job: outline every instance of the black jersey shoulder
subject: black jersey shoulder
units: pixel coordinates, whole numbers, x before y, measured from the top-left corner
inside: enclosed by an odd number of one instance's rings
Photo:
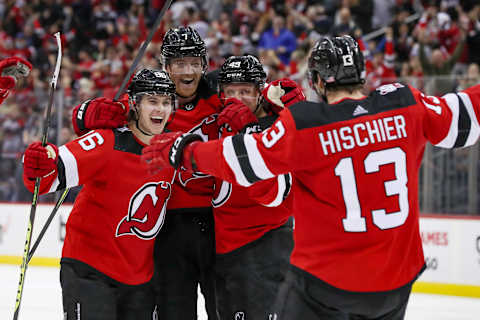
[[[278,116],[279,115],[270,115],[260,118],[259,119],[259,124],[261,129],[264,130],[268,128],[277,120]]]
[[[115,137],[114,149],[118,151],[126,152],[141,155],[143,147],[134,137],[132,131],[125,127],[122,128],[112,129]]]
[[[202,76],[199,82],[199,84],[197,90],[197,94],[198,92],[196,99],[209,99],[212,95],[216,95],[218,94],[217,89],[214,85],[214,81],[212,79],[213,75],[209,75],[207,79],[207,76]]]
[[[218,78],[219,70],[221,69],[217,69],[210,72],[209,72],[205,75],[205,79],[208,85],[208,86],[212,92],[217,93],[218,89]]]
[[[291,113],[295,121],[297,129],[306,129],[341,121],[347,121],[356,118],[377,114],[383,112],[415,105],[416,103],[413,94],[408,86],[403,85],[391,91],[378,89],[371,92],[368,96],[361,100],[346,99],[336,104],[327,104],[323,102],[313,102],[305,101],[297,103],[290,108]]]

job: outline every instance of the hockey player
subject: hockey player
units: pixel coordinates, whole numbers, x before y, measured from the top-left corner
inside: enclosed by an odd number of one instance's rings
[[[440,97],[427,96],[407,85],[396,83],[381,86],[366,97],[362,93],[364,78],[364,60],[356,42],[349,36],[334,38],[324,38],[315,45],[309,58],[309,69],[313,86],[319,94],[325,97],[326,103],[301,102],[281,112],[277,121],[268,129],[258,134],[239,135],[205,143],[198,141],[198,137],[187,134],[169,133],[156,136],[149,147],[144,149],[144,157],[151,167],[180,166],[195,169],[244,186],[290,171],[295,182],[294,212],[295,222],[294,238],[295,245],[291,258],[291,269],[277,300],[274,319],[403,319],[412,285],[424,269],[425,265],[419,229],[418,172],[426,142],[445,148],[470,146],[476,142],[480,134],[480,85]]]
[[[178,319],[197,319],[197,289],[199,284],[205,299],[205,305],[209,319],[216,319],[213,266],[215,255],[215,242],[213,216],[211,205],[214,179],[204,174],[194,174],[181,168],[173,187],[172,197],[169,201],[165,224],[155,245],[155,261],[156,269],[155,284],[157,291],[157,303],[159,307],[159,319],[173,320]],[[164,37],[161,50],[163,64],[175,85],[179,106],[168,122],[166,128],[171,131],[191,132],[201,135],[204,140],[218,139],[219,135],[216,123],[216,115],[222,107],[216,90],[209,87],[205,74],[208,66],[206,46],[196,30],[190,27],[179,27],[168,31]],[[77,106],[73,113],[73,124],[77,134],[82,134],[90,129],[101,128],[114,128],[125,123],[125,109],[108,99],[101,98],[90,101],[87,107]]]
[[[62,254],[60,275],[65,319],[105,319],[118,320],[157,319],[155,299],[151,280],[154,272],[153,260],[154,240],[164,223],[167,202],[171,195],[174,172],[170,167],[151,177],[140,161],[141,150],[150,142],[152,135],[163,131],[175,103],[175,86],[166,72],[142,68],[134,77],[127,91],[129,99],[117,103],[122,106],[131,105],[127,126],[117,129],[106,129],[94,130],[58,148],[53,143],[43,147],[39,141],[29,145],[24,156],[24,183],[32,192],[36,177],[41,177],[40,194],[80,185],[84,186],[77,197],[66,225],[66,234]]]
[[[27,77],[33,66],[27,61],[19,57],[11,57],[0,61],[0,104],[7,98],[10,92],[14,87],[20,77]]]
[[[291,178],[290,173],[263,181],[248,188],[217,179],[215,183],[215,195],[212,202],[215,224],[216,250],[215,273],[217,308],[221,319],[267,319],[279,288],[287,272],[290,254],[293,247],[292,223],[288,220],[292,211]],[[225,100],[225,107],[219,115],[217,122],[222,129],[222,137],[230,136],[241,131],[259,132],[267,128],[272,124],[281,108],[286,107],[305,98],[294,82],[286,79],[270,84],[264,91],[270,93],[270,98],[264,104],[262,94],[267,76],[256,56],[230,56],[219,69],[218,78],[220,96]],[[288,90],[286,104],[280,100],[281,93]],[[267,102],[275,100],[277,104]]]

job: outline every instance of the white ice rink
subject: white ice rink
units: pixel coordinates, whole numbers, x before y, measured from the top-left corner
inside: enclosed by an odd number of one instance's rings
[[[59,282],[59,269],[48,267],[32,267],[27,270],[26,280],[19,319],[52,320],[62,320],[61,292]],[[413,294],[408,305],[406,320],[476,320],[480,319],[480,299],[454,297],[437,295]],[[19,266],[0,265],[0,319],[12,319],[19,276]],[[199,319],[203,320],[207,319],[203,307],[203,299],[199,299]]]

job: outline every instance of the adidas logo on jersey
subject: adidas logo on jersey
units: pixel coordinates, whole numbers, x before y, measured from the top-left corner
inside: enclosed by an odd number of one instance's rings
[[[357,116],[363,114],[368,113],[368,111],[360,105],[357,105],[357,106],[353,113],[353,116]]]

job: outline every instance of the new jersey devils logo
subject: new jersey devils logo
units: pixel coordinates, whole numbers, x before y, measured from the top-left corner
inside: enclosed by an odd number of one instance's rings
[[[232,192],[232,185],[226,181],[222,181],[222,182],[219,188],[217,184],[216,183],[215,188],[214,196],[211,202],[213,207],[217,208],[218,207],[222,206],[223,204],[227,202]]]
[[[192,180],[197,179],[203,178],[210,177],[208,174],[204,174],[199,172],[194,172],[186,170],[184,167],[181,167],[179,172],[178,179],[182,186],[185,187],[186,187],[187,183]]]
[[[216,123],[217,115],[215,114],[209,116],[205,118],[196,126],[192,128],[189,132],[201,136],[203,141],[215,140],[219,138],[220,134],[218,126]],[[180,183],[185,187],[189,181],[202,178],[210,177],[209,175],[198,172],[194,172],[188,171],[182,167],[179,172],[178,178]]]
[[[160,230],[164,222],[166,210],[167,202],[171,194],[171,183],[162,181],[160,182],[149,182],[144,185],[131,197],[127,214],[120,222],[117,227],[116,234],[117,237],[127,235],[135,235],[141,239],[148,240],[154,238]]]
[[[218,139],[220,137],[219,128],[217,124],[216,123],[217,115],[215,114],[209,116],[205,118],[196,126],[189,130],[189,133],[191,133],[199,135],[202,137],[203,141],[214,140]]]

